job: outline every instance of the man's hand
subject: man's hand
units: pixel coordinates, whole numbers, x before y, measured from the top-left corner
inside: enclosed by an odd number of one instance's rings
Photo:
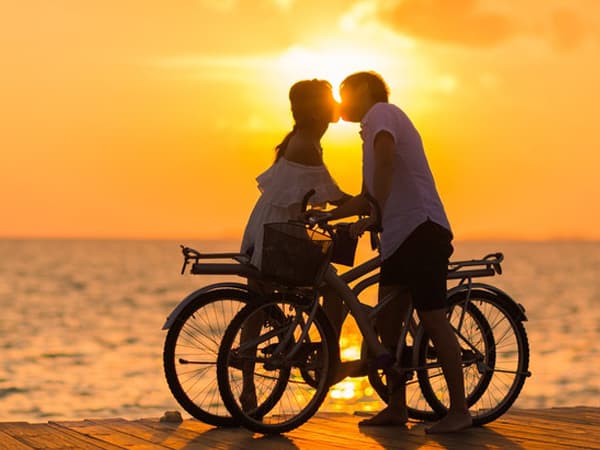
[[[350,225],[349,232],[350,236],[355,239],[361,236],[366,231],[377,224],[377,220],[370,216],[369,217],[361,219],[354,223]]]

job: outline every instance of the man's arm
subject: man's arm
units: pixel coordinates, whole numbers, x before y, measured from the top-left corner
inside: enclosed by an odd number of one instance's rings
[[[334,220],[356,215],[368,214],[369,209],[368,207],[369,205],[367,200],[362,193],[351,198],[345,202],[335,209],[329,212],[331,220]]]
[[[373,194],[380,208],[380,211],[383,213],[387,200],[391,191],[395,149],[395,144],[393,136],[388,131],[381,131],[375,136],[374,147],[374,159],[375,163],[374,172],[374,177]]]

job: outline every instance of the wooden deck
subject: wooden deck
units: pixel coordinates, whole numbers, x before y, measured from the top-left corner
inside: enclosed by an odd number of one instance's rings
[[[167,423],[154,419],[125,420],[116,418],[108,419],[39,423],[13,422],[0,424],[0,449],[13,450],[52,449],[136,449],[259,449],[311,449],[502,449],[600,449],[600,408],[577,407],[530,410],[513,410],[486,427],[471,429],[459,434],[432,436],[424,434],[424,424],[412,423],[407,427],[377,428],[358,428],[357,423],[362,418],[354,415],[320,413],[300,428],[282,436],[261,436],[240,428],[226,429],[217,429],[194,420],[186,420],[181,423]]]

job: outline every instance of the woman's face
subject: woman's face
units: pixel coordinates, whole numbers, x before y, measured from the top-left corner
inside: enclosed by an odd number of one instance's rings
[[[328,108],[327,110],[330,124],[331,123],[335,123],[339,121],[340,117],[340,104],[334,99],[332,94],[330,94],[328,101]]]

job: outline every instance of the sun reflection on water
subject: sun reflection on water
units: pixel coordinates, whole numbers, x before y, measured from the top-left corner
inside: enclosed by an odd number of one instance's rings
[[[351,413],[358,411],[376,411],[382,408],[384,404],[379,398],[377,394],[370,384],[367,376],[352,378],[348,377],[331,387],[329,393],[328,397],[322,409]],[[361,344],[360,333],[354,329],[349,332],[344,333],[340,340],[340,352],[342,361],[351,361],[360,359],[361,353]]]

